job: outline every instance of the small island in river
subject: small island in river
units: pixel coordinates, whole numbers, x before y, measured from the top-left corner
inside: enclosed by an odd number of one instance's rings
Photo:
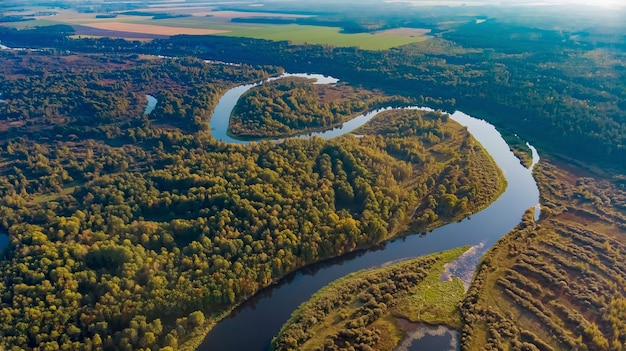
[[[380,92],[359,89],[343,83],[334,85],[326,84],[316,84],[314,79],[291,76],[264,82],[258,86],[251,89],[240,98],[232,113],[229,126],[229,134],[242,139],[263,139],[275,137],[287,137],[321,130],[330,129],[360,114],[379,107],[408,105],[412,100],[402,97],[393,97],[384,95]]]

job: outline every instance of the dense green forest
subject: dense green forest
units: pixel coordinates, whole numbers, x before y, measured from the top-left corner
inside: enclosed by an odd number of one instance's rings
[[[356,89],[347,85],[320,85],[309,79],[292,77],[263,83],[260,87],[255,87],[241,97],[233,112],[229,127],[229,132],[237,137],[250,138],[290,136],[329,128],[340,124],[359,114],[381,107],[407,105],[411,102],[408,98],[382,96],[381,92],[374,92]]]
[[[397,319],[401,318],[414,322],[434,322],[427,316],[435,314],[439,321],[446,318],[458,322],[458,302],[463,298],[464,288],[460,279],[440,282],[440,278],[445,269],[445,265],[459,257],[469,247],[464,247],[422,257],[380,268],[356,272],[337,280],[315,293],[310,300],[304,303],[295,311],[272,342],[271,350],[346,350],[350,349],[367,351],[374,350],[381,351],[394,350],[402,338],[403,332],[397,325]]]
[[[10,242],[0,266],[0,346],[6,349],[89,350],[177,349],[205,332],[219,316],[258,291],[303,265],[372,245],[413,227],[424,230],[467,215],[489,204],[503,189],[502,175],[486,153],[463,128],[439,112],[399,111],[379,115],[373,124],[360,131],[364,137],[345,136],[334,140],[287,140],[281,143],[263,142],[247,146],[226,144],[212,139],[207,122],[220,94],[238,83],[253,82],[280,72],[277,68],[211,64],[192,58],[167,59],[151,56],[2,51],[0,65],[1,116],[0,169],[0,199],[1,227],[8,230]],[[157,108],[149,115],[143,115],[146,92],[158,98]],[[411,219],[414,207],[424,209]]]
[[[576,176],[582,171],[567,171],[544,162],[536,173],[542,196],[542,219],[535,223],[530,212],[515,230],[498,242],[483,259],[467,296],[461,306],[464,324],[461,345],[463,350],[497,350],[501,349],[524,350],[623,350],[626,342],[626,268],[622,255],[626,250],[624,204],[626,198],[623,177],[608,179]]]

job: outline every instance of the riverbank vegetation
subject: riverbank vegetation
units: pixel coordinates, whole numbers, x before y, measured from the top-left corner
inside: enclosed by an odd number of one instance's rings
[[[521,139],[518,135],[507,130],[500,129],[499,131],[513,153],[520,161],[520,162],[524,167],[529,168],[531,167],[533,160],[532,155],[532,151],[528,144]]]
[[[410,232],[426,232],[451,221],[459,220],[486,207],[506,188],[506,180],[486,150],[472,137],[467,135],[467,129],[454,122],[450,123],[449,115],[438,112],[399,109],[385,112],[354,132],[364,134],[363,141],[372,140],[366,135],[377,135],[376,142],[383,142],[385,151],[392,156],[414,163],[421,164],[429,168],[429,164],[438,164],[440,174],[439,178],[429,177],[424,173],[408,182],[408,186],[422,189],[421,194],[426,194],[429,184],[436,184],[436,191],[430,193],[412,212],[412,220],[409,224]],[[437,133],[428,132],[432,126],[445,126]],[[458,161],[458,164],[444,164],[450,157]],[[430,152],[430,156],[424,158],[423,150]],[[460,135],[469,136],[461,139],[454,137]],[[423,136],[420,142],[418,135]]]
[[[236,106],[231,117],[229,128],[229,133],[239,138],[256,139],[291,136],[332,128],[358,115],[380,107],[408,105],[411,101],[406,98],[385,96],[378,92],[368,91],[351,87],[345,84],[338,85],[316,84],[314,80],[295,77],[290,77],[267,82],[253,88],[242,96]]]
[[[597,174],[592,178],[579,169],[558,168],[543,161],[535,172],[541,190],[542,219],[535,224],[532,213],[528,213],[518,227],[498,242],[484,258],[461,308],[464,324],[461,344],[463,350],[491,349],[554,350],[622,350],[626,341],[625,307],[626,297],[626,266],[621,258],[626,249],[626,233],[624,213],[626,195],[622,176],[607,178]]]
[[[415,322],[423,322],[432,323],[431,313],[441,320],[459,322],[459,313],[457,305],[464,295],[463,283],[457,278],[451,281],[440,282],[440,278],[445,269],[445,264],[453,261],[469,248],[465,247],[429,255],[380,268],[365,270],[350,274],[331,283],[314,294],[311,299],[299,306],[272,342],[271,350],[343,350],[347,349],[389,351],[393,350],[403,338],[403,333],[396,320],[400,318]]]
[[[361,131],[362,137],[346,136],[335,139],[287,140],[281,143],[265,142],[248,145],[232,145],[214,140],[207,127],[211,112],[221,93],[236,84],[253,82],[280,71],[276,68],[212,64],[196,59],[171,59],[148,56],[3,51],[0,63],[2,98],[0,113],[3,127],[0,145],[0,208],[2,229],[8,229],[10,242],[0,266],[0,345],[6,349],[85,349],[128,350],[165,347],[166,351],[186,346],[229,309],[302,266],[375,244],[401,233],[410,226],[426,228],[465,216],[493,201],[502,190],[499,171],[466,130],[441,113],[405,110],[380,114],[380,121]],[[148,115],[143,114],[146,92],[158,98],[157,107]]]

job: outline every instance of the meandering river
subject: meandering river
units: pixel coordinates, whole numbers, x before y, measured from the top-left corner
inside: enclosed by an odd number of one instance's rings
[[[231,114],[240,97],[245,93],[254,87],[259,86],[262,82],[258,83],[238,86],[227,91],[218,102],[210,122],[211,132],[214,138],[230,143],[249,143],[250,141],[239,140],[228,135],[228,131]],[[373,115],[369,119],[363,115],[343,124],[346,129],[340,128],[331,129],[325,132],[304,134],[296,137],[307,137],[313,135],[329,138],[335,137],[349,132],[357,128],[367,122]],[[316,80],[315,84],[334,84],[338,82],[338,79],[317,74],[293,74],[285,73],[279,76],[267,79],[266,81],[272,81],[286,77],[299,77],[312,79]],[[356,126],[351,129],[346,126],[350,124]]]
[[[506,191],[489,207],[465,220],[443,226],[426,235],[415,235],[391,241],[367,250],[357,252],[309,266],[287,276],[278,284],[263,290],[238,308],[229,316],[216,325],[206,338],[198,350],[248,350],[266,350],[272,338],[299,304],[305,301],[316,291],[333,280],[355,271],[464,245],[473,245],[473,250],[461,260],[452,265],[448,271],[457,276],[471,277],[479,258],[501,237],[516,226],[525,210],[538,204],[539,192],[530,170],[523,167],[494,127],[488,123],[457,111],[451,115],[454,120],[465,126],[492,156],[504,173],[508,183]],[[227,130],[231,112],[240,96],[257,84],[240,86],[230,90],[219,101],[211,121],[212,132],[215,138],[226,142],[247,143],[227,136]],[[362,115],[332,130],[314,134],[328,139],[353,131],[380,113],[383,109]],[[437,340],[429,338],[412,342],[411,350],[419,343],[426,343],[418,349],[437,349]],[[319,83],[335,83],[336,79],[315,75],[298,75],[318,79]],[[0,251],[8,245],[8,236],[0,231]],[[532,146],[534,164],[539,160],[536,150]],[[409,107],[416,109],[426,109],[418,107]]]
[[[473,252],[448,270],[456,276],[471,276],[479,259],[495,242],[519,223],[524,212],[530,207],[538,206],[539,192],[530,170],[521,165],[499,133],[491,124],[458,111],[451,115],[454,120],[467,127],[470,133],[482,144],[502,170],[508,183],[505,192],[487,208],[465,220],[440,227],[425,235],[414,235],[388,242],[367,250],[357,252],[309,266],[287,276],[277,284],[261,291],[216,325],[206,337],[199,350],[233,350],[262,351],[267,350],[272,337],[276,335],[282,325],[299,304],[305,301],[316,291],[330,282],[349,273],[362,269],[380,266],[387,263],[415,257],[465,245],[473,245]],[[212,134],[215,138],[230,143],[247,143],[228,136],[227,131],[231,113],[240,96],[257,84],[239,86],[230,90],[219,101],[211,121]],[[381,109],[360,116],[338,128],[314,135],[330,138],[351,132],[377,115]],[[326,77],[319,83],[335,83],[334,79]],[[531,147],[535,164],[539,159],[535,149]],[[322,78],[315,75],[298,75],[313,78]],[[419,107],[409,107],[415,109],[426,109]]]

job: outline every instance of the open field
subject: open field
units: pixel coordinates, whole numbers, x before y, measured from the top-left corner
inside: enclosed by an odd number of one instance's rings
[[[224,18],[230,20],[234,18],[304,18],[313,17],[310,15],[288,14],[282,13],[254,12],[225,11],[224,11],[212,11],[204,14],[209,15],[213,17],[220,18]],[[199,13],[194,13],[194,15],[199,16]]]
[[[78,34],[69,37],[73,39],[90,38],[101,38],[105,37],[110,38],[121,38],[129,40],[150,41],[154,39],[161,39],[168,38],[168,35],[152,34],[123,31],[100,29],[93,27],[78,25],[73,25],[74,28]]]
[[[366,50],[385,50],[390,48],[427,40],[426,30],[416,29],[402,29],[368,33],[349,34],[341,33],[341,28],[291,24],[253,24],[228,22],[221,18],[208,17],[204,18],[194,17],[154,20],[145,18],[135,23],[150,24],[162,26],[193,28],[208,28],[225,31],[217,35],[237,37],[243,37],[279,41],[289,41],[295,44],[310,44],[329,45],[341,47],[357,46]]]
[[[430,31],[429,29],[411,28],[402,27],[400,28],[396,28],[387,30],[383,30],[375,32],[374,34],[379,35],[397,36],[410,37],[422,37],[428,34]]]
[[[0,26],[11,27],[19,29],[30,28],[39,26],[43,27],[44,26],[48,26],[60,24],[59,22],[51,20],[45,19],[46,20],[41,20],[37,19],[37,20],[18,22],[0,22]]]
[[[324,44],[343,47],[357,46],[363,49],[370,50],[385,50],[394,47],[427,40],[427,37],[422,35],[418,37],[387,34],[382,35],[370,33],[348,34],[341,33],[339,28],[299,25],[292,24],[288,25],[257,25],[246,28],[240,27],[219,35],[246,37],[279,41],[282,40],[290,41],[296,44]]]
[[[189,7],[173,5],[166,7],[150,7],[133,11],[132,15],[117,14],[116,18],[95,18],[99,13],[81,13],[71,10],[58,10],[54,16],[34,16],[35,20],[20,22],[0,23],[2,25],[20,28],[66,24],[74,26],[77,36],[107,36],[131,39],[151,39],[182,34],[197,35],[219,35],[291,42],[295,44],[314,44],[347,47],[355,46],[368,50],[385,50],[390,48],[427,40],[429,30],[410,28],[400,28],[369,33],[347,34],[341,32],[341,28],[308,25],[263,23],[241,23],[231,22],[234,18],[293,19],[311,17],[307,15],[276,13],[228,11],[217,11],[207,6],[197,6]],[[158,13],[187,16],[154,20],[151,16],[142,16],[138,13],[153,14]]]

